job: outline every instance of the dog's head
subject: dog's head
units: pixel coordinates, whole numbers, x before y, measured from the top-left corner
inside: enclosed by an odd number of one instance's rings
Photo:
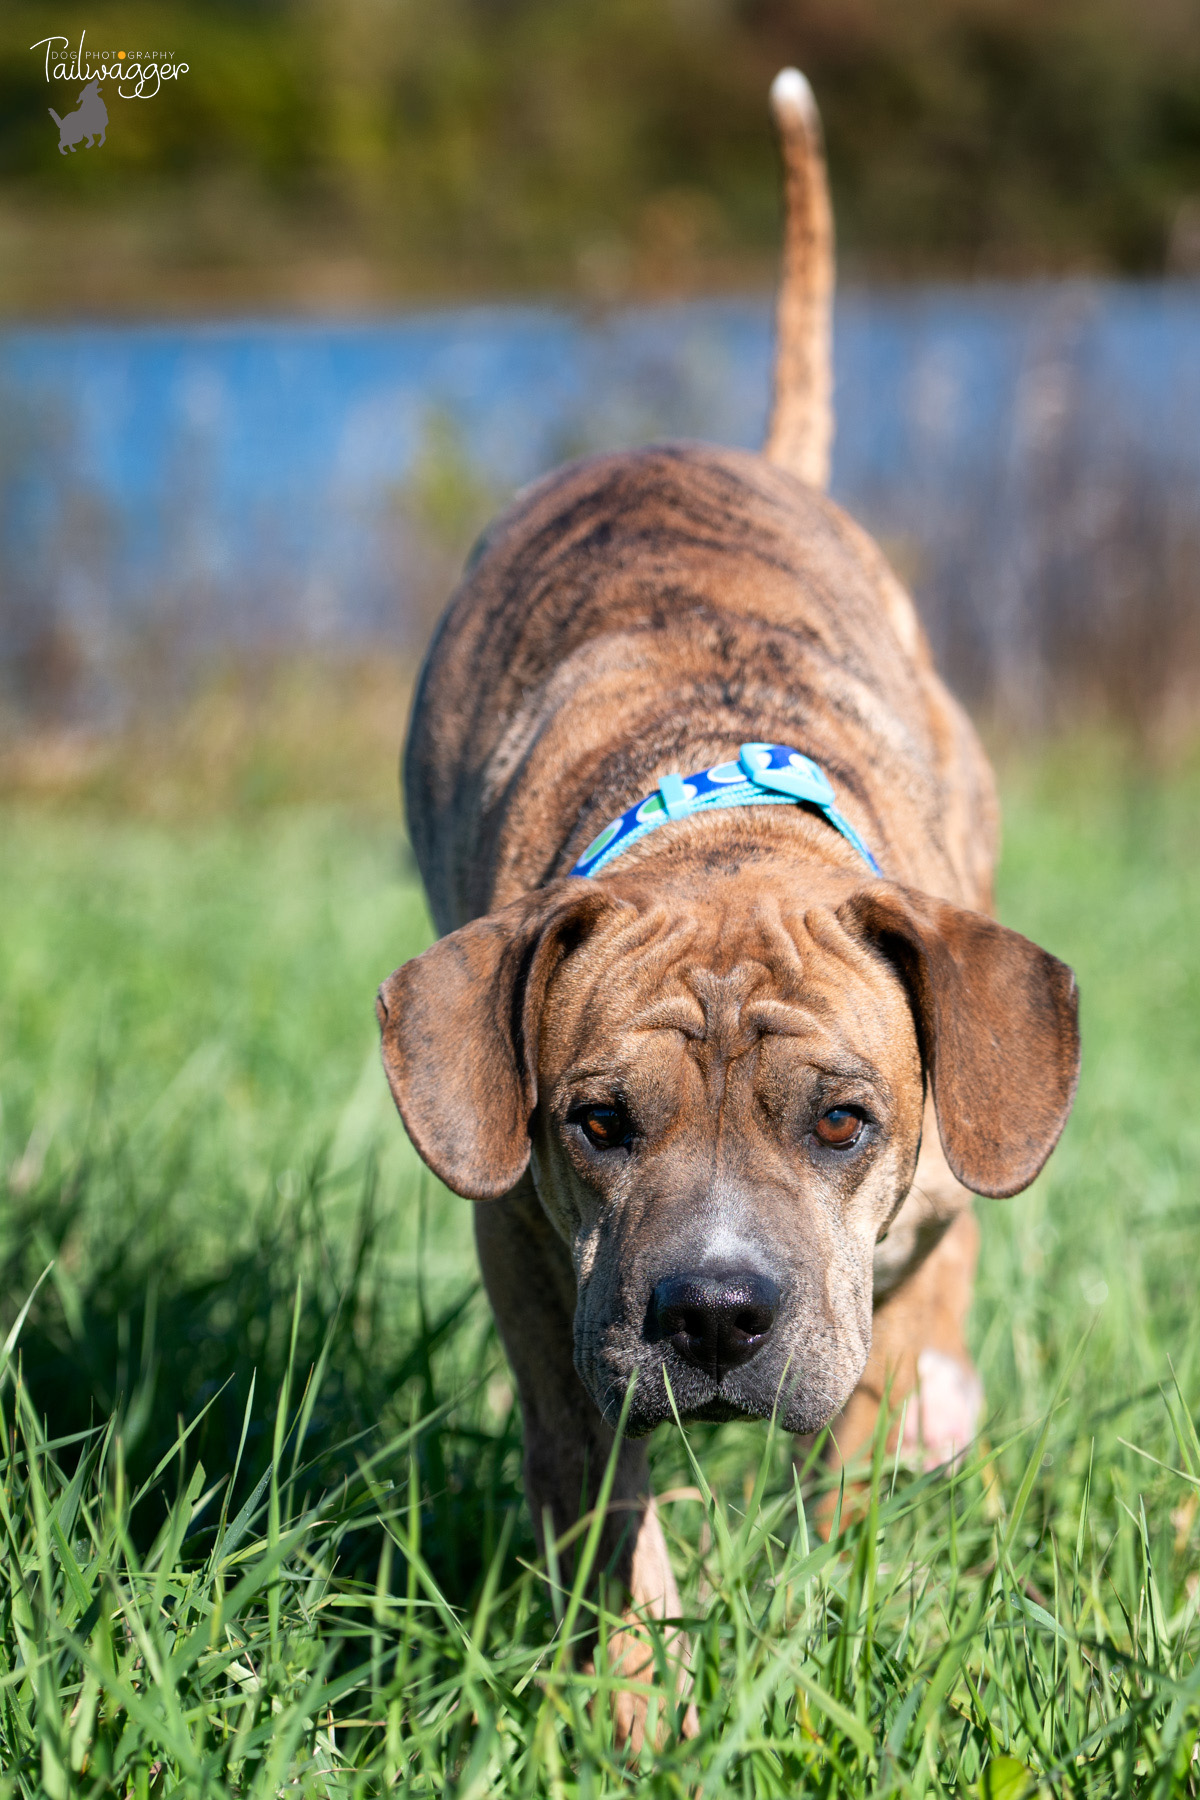
[[[1079,1057],[1074,976],[1061,962],[990,919],[892,884],[815,874],[797,897],[773,881],[731,872],[669,908],[635,873],[601,882],[563,879],[447,936],[389,978],[379,997],[385,1063],[394,1098],[421,1157],[457,1193],[481,1201],[503,1196],[530,1166],[542,1203],[572,1252],[577,1277],[576,1366],[595,1402],[612,1422],[635,1373],[630,1429],[644,1433],[670,1414],[667,1379],[682,1414],[706,1419],[777,1414],[789,1431],[812,1430],[831,1418],[855,1387],[870,1346],[874,1244],[909,1190],[918,1154],[927,1080],[950,1168],[974,1192],[1009,1196],[1032,1181],[1059,1137],[1074,1093]]]

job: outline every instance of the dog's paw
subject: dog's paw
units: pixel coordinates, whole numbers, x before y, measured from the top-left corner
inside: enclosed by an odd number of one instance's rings
[[[673,1736],[669,1709],[663,1704],[664,1696],[657,1698],[645,1689],[657,1687],[659,1677],[651,1644],[638,1628],[631,1628],[614,1634],[608,1641],[607,1668],[642,1689],[619,1687],[610,1694],[616,1743],[636,1756],[640,1751],[650,1728],[657,1748],[662,1748]],[[676,1695],[682,1699],[691,1688],[690,1649],[685,1633],[672,1633],[669,1657],[674,1668]],[[695,1704],[688,1702],[679,1724],[679,1737],[690,1740],[699,1734],[699,1722]],[[595,1674],[595,1663],[591,1659],[583,1665],[586,1672]]]
[[[910,1399],[904,1423],[903,1450],[917,1460],[921,1460],[928,1469],[955,1463],[976,1436],[983,1407],[983,1388],[977,1372],[969,1364],[930,1347],[921,1351],[917,1359],[918,1389]]]

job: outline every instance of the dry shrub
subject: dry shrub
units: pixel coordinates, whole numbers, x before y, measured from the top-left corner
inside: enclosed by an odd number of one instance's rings
[[[412,660],[376,648],[345,657],[265,652],[210,670],[187,695],[174,695],[169,705],[135,705],[118,728],[106,730],[50,723],[12,722],[0,740],[0,796],[91,806],[178,819],[302,803],[331,804],[381,815],[398,812],[398,762],[414,672]]]

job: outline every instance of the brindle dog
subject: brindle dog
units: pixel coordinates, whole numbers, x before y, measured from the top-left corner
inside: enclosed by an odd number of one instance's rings
[[[831,229],[817,114],[804,78],[788,70],[772,90],[785,153],[788,205],[774,410],[764,456],[681,443],[577,462],[526,490],[484,536],[433,641],[416,695],[404,765],[409,828],[441,940],[386,981],[379,998],[385,1065],[396,1102],[418,1152],[450,1188],[474,1201],[481,1266],[524,1408],[526,1494],[537,1528],[565,1532],[600,1479],[632,1377],[629,1434],[620,1448],[606,1550],[631,1595],[625,1673],[647,1665],[634,1622],[638,1610],[669,1619],[680,1606],[648,1482],[643,1437],[670,1414],[669,1388],[684,1418],[778,1417],[790,1432],[810,1433],[831,1420],[843,1456],[869,1436],[887,1382],[894,1401],[920,1386],[910,1417],[932,1460],[952,1455],[973,1434],[980,1395],[963,1336],[976,1246],[968,1194],[1011,1196],[1032,1181],[1059,1137],[1072,1101],[1079,1059],[1074,976],[1061,962],[989,917],[997,815],[989,768],[969,722],[938,679],[912,605],[874,543],[827,498]],[[820,813],[799,804],[732,807],[662,824],[589,879],[567,873],[601,828],[660,781],[736,758],[745,741],[791,745],[818,762],[883,876]],[[643,1710],[624,1697],[619,1726],[637,1739]]]

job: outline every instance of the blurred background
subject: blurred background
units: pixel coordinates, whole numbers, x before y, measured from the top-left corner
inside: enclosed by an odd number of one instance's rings
[[[837,0],[337,0],[239,0],[239,4],[6,8],[0,94],[0,779],[10,786],[89,792],[131,732],[156,766],[199,705],[211,788],[217,752],[303,715],[281,765],[313,746],[312,708],[327,714],[341,774],[310,757],[296,788],[348,781],[350,736],[374,759],[400,737],[404,687],[475,531],[515,487],[567,456],[674,433],[756,445],[765,417],[780,195],[765,93],[774,70],[794,60],[812,76],[825,118],[840,242],[835,493],[878,534],[917,596],[943,666],[962,696],[1002,735],[1111,720],[1159,750],[1190,737],[1200,689],[1200,30],[1193,0]],[[108,82],[106,144],[60,155],[48,106],[68,112],[79,85],[45,79],[49,29],[71,46],[154,48],[188,69],[151,96],[121,98]]]

